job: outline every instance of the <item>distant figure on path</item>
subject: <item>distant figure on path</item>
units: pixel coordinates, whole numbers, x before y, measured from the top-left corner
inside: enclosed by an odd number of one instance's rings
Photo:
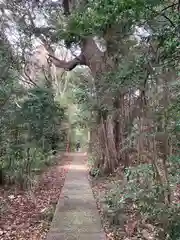
[[[76,150],[79,151],[80,147],[80,142],[79,139],[76,145]]]

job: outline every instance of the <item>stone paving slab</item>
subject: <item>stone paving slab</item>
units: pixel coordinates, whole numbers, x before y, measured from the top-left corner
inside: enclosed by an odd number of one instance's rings
[[[58,203],[56,209],[50,230],[47,236],[46,240],[105,240],[106,238],[101,226],[100,218],[97,209],[96,205],[88,179],[88,175],[87,170],[84,163],[84,154],[82,153],[69,154],[73,159],[70,169],[66,177],[65,183]]]

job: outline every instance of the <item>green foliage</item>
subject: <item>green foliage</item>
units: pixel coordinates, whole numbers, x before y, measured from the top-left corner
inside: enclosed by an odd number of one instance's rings
[[[131,33],[135,24],[141,23],[144,19],[148,20],[157,15],[156,12],[156,8],[158,7],[160,8],[163,1],[161,0],[153,0],[155,1],[147,0],[146,1],[140,0],[131,0],[127,1],[111,0],[98,0],[94,1],[89,1],[85,4],[81,4],[71,15],[68,20],[68,23],[66,29],[64,29],[59,25],[58,35],[59,39],[64,39],[68,44],[73,43],[79,43],[80,41],[88,36],[103,36],[106,32],[108,28],[114,29],[118,28],[119,33],[125,34],[126,33]]]
[[[109,0],[107,1],[103,0],[100,1],[89,1],[84,10],[80,9],[71,16],[69,23],[69,31],[70,33],[72,28],[73,32],[76,30],[76,34],[83,37],[98,34],[96,33],[102,34],[106,30],[107,26],[110,26],[118,24],[121,22],[123,24],[124,19],[124,23],[123,27],[131,27],[131,25],[141,17],[147,13],[149,8],[155,7],[163,1],[148,1],[150,0],[144,1],[140,0],[132,1],[134,0],[125,1],[114,0],[116,1]]]
[[[56,150],[61,139],[65,134],[64,132],[59,130],[62,122],[65,118],[65,109],[58,103],[54,101],[53,93],[51,89],[35,87],[34,88],[26,89],[21,85],[19,83],[18,75],[14,66],[8,65],[6,52],[0,52],[0,55],[2,59],[2,64],[0,68],[4,69],[4,74],[1,75],[0,102],[0,112],[1,116],[0,121],[0,169],[3,179],[4,180],[10,183],[18,182],[24,187],[31,183],[34,173],[35,173],[34,169],[42,169],[46,164],[47,166],[48,157],[52,150]],[[3,64],[6,63],[6,69]]]
[[[95,157],[89,156],[88,161],[88,165],[90,170],[90,174],[91,176],[96,178],[100,176],[101,174],[101,170],[95,165],[95,161],[97,161],[93,158]]]
[[[126,170],[126,177],[129,180],[123,188],[118,182],[106,197],[106,202],[110,209],[115,210],[117,215],[124,209],[126,208],[127,204],[131,205],[132,209],[131,211],[137,212],[141,214],[142,218],[151,223],[155,224],[157,227],[157,233],[162,235],[162,228],[165,236],[172,240],[179,239],[180,233],[178,228],[180,221],[180,207],[178,203],[167,205],[164,201],[163,195],[166,190],[166,185],[157,184],[154,178],[154,173],[153,168],[151,164],[143,164],[136,167],[131,167]],[[177,178],[178,174],[178,170],[173,167],[170,170],[171,177],[170,180],[171,189],[176,189],[180,181]],[[173,158],[171,163],[173,165],[175,161],[178,165],[180,160]],[[159,238],[157,234],[158,240]]]
[[[101,172],[99,168],[95,167],[93,167],[90,171],[90,175],[96,178],[100,176],[101,174]]]
[[[52,93],[47,89],[34,88],[28,92],[28,98],[23,102],[21,111],[19,112],[19,116],[17,116],[17,121],[22,127],[24,122],[26,122],[25,129],[23,130],[28,131],[29,142],[35,141],[37,146],[41,147],[43,150],[48,152],[50,150],[50,146],[52,139],[58,131],[57,124],[61,125],[61,121],[63,120],[64,116],[64,109],[62,108],[54,101]]]

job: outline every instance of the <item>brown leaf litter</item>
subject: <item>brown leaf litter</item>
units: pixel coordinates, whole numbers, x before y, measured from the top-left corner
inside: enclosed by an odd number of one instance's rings
[[[45,239],[50,226],[51,221],[54,213],[55,207],[60,195],[61,190],[63,186],[66,174],[69,168],[69,159],[64,158],[59,165],[53,166],[48,168],[46,172],[45,172],[39,176],[37,185],[33,191],[23,191],[14,186],[9,187],[5,189],[0,187],[0,239],[3,240],[41,240]]]

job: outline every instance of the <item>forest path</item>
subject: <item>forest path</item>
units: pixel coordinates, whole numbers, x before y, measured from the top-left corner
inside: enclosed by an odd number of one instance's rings
[[[105,234],[102,229],[100,219],[95,200],[93,196],[91,188],[88,179],[88,174],[85,162],[86,153],[69,153],[68,156],[72,158],[72,162],[68,174],[67,174],[64,186],[62,190],[60,198],[56,208],[55,214],[52,222],[50,230],[47,236],[47,240],[105,240]]]

